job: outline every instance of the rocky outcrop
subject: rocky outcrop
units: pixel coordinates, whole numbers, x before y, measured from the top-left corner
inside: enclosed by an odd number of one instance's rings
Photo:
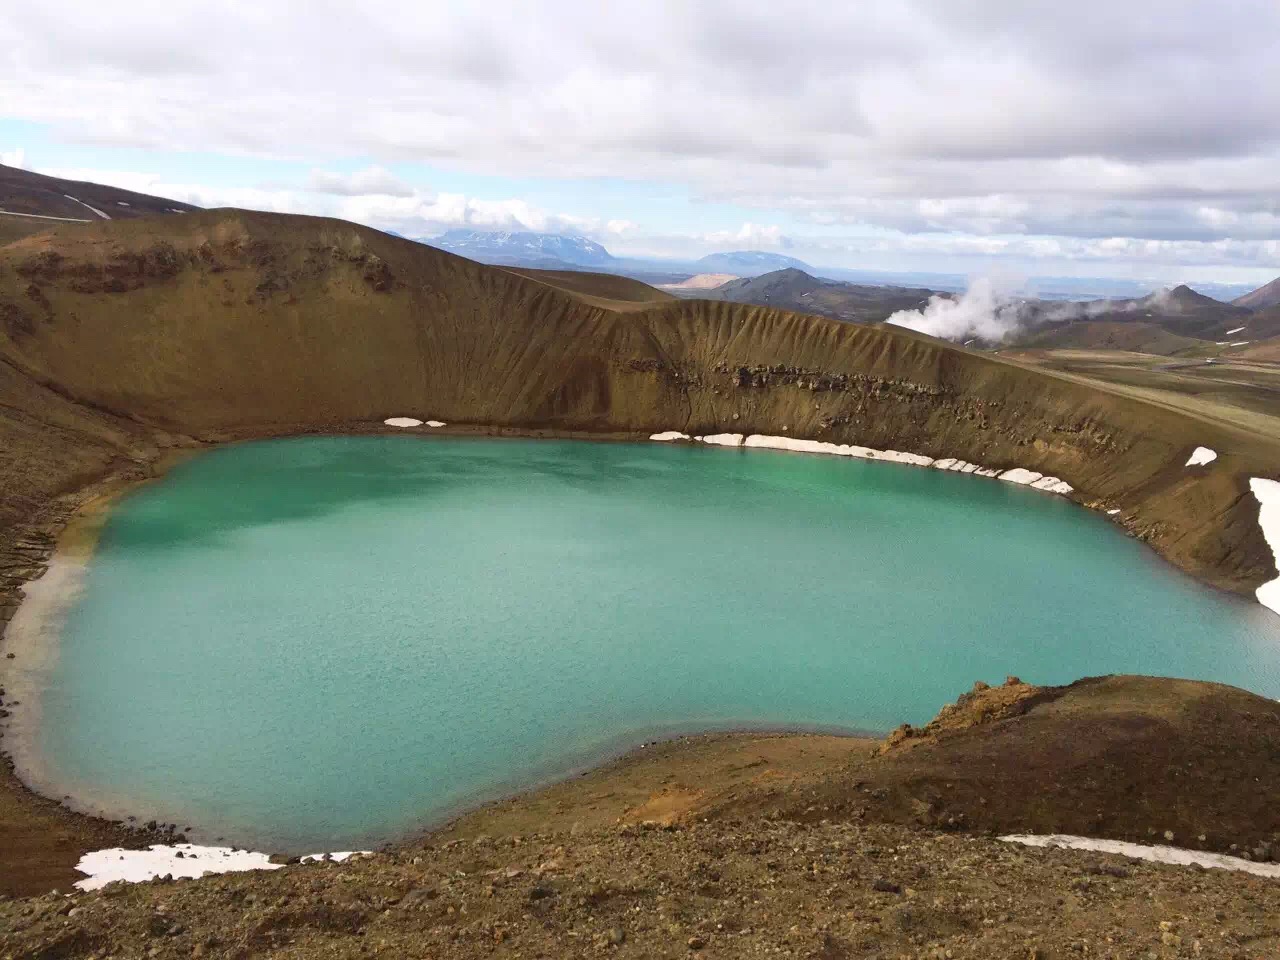
[[[960,696],[954,703],[946,704],[932,721],[920,729],[905,723],[894,730],[878,749],[880,755],[936,741],[941,737],[1007,719],[1025,712],[1042,692],[1042,688],[1025,683],[1016,677],[1010,676],[1001,687],[993,687],[979,680],[971,691]]]

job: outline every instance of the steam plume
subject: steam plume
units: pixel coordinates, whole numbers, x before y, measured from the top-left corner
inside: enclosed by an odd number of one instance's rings
[[[972,281],[963,295],[958,299],[935,294],[922,309],[898,311],[889,317],[887,322],[951,341],[973,337],[997,343],[1022,326],[1023,301],[999,291],[989,277],[980,277]]]
[[[991,343],[1001,342],[1022,329],[1077,320],[1088,320],[1119,313],[1178,313],[1179,305],[1168,288],[1138,299],[1051,303],[1044,301],[1024,299],[1008,291],[1017,287],[998,283],[988,276],[971,280],[968,290],[958,298],[944,295],[933,295],[922,309],[898,311],[889,317],[887,322],[943,339],[956,341],[978,339]]]

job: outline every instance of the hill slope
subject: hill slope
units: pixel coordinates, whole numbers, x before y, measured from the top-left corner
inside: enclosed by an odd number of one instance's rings
[[[1205,341],[1173,334],[1154,322],[1085,320],[1067,324],[1057,324],[1034,331],[1017,338],[1016,346],[1049,349],[1119,350],[1169,356],[1204,346]]]
[[[189,204],[94,183],[61,179],[18,168],[0,165],[0,243],[49,228],[50,224],[45,218],[76,221],[127,219],[153,215],[191,212],[200,209]]]
[[[659,303],[676,299],[672,294],[635,279],[615,274],[597,273],[573,270],[543,270],[512,267],[508,269],[511,273],[544,283],[573,295],[584,302],[594,305],[606,305],[616,309],[625,304],[645,305]]]
[[[788,268],[749,278],[744,278],[728,282],[707,293],[708,297],[732,302],[764,305],[856,322],[879,322],[899,310],[917,308],[932,295],[933,291],[923,289],[865,285],[817,278],[799,269]]]
[[[1233,305],[1253,310],[1257,310],[1280,306],[1280,278],[1276,278],[1263,286],[1232,301]]]
[[[1245,328],[1256,319],[1249,310],[1209,298],[1184,285],[1138,298],[1065,303],[1049,301],[1028,301],[1023,307],[1023,319],[1029,329],[1011,338],[1010,343],[1019,346],[1047,346],[1072,349],[1123,349],[1170,355],[1205,348],[1221,341],[1230,341],[1243,336]]]

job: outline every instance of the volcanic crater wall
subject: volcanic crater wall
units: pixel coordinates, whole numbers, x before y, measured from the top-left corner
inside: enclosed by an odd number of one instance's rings
[[[75,490],[108,474],[144,474],[162,450],[174,444],[369,426],[395,414],[437,418],[451,423],[643,436],[661,430],[779,434],[974,461],[992,467],[1025,467],[1066,479],[1084,504],[1121,508],[1126,526],[1174,563],[1212,583],[1245,593],[1276,575],[1247,478],[1274,475],[1280,456],[1275,443],[1161,407],[950,346],[897,328],[859,326],[755,306],[696,300],[611,301],[570,288],[575,278],[522,276],[336,220],[211,210],[179,217],[71,226],[0,249],[0,623]],[[1209,468],[1186,469],[1187,454],[1201,444],[1221,454]]]

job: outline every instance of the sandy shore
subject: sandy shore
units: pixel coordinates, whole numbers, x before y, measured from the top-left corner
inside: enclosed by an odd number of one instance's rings
[[[43,576],[24,585],[22,602],[0,645],[0,654],[14,657],[5,664],[4,683],[7,703],[16,706],[4,723],[4,745],[17,774],[37,791],[45,781],[35,740],[40,721],[42,699],[58,657],[59,641],[67,615],[82,589],[93,548],[77,546],[73,549],[59,549],[49,561]]]

